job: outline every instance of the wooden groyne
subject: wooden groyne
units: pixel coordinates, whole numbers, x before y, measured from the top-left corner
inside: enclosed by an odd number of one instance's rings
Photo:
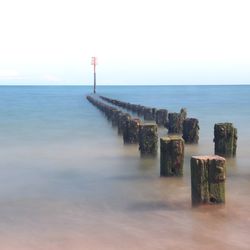
[[[144,120],[155,121],[158,125],[162,125],[166,127],[169,115],[167,109],[158,109],[153,107],[149,107],[137,104],[133,104],[131,103],[125,102],[115,99],[107,98],[109,97],[100,96],[100,98],[107,102],[120,107],[129,111],[136,113],[140,116],[144,117]],[[183,107],[178,114],[179,115],[182,122],[186,119],[187,115],[187,110]]]
[[[149,108],[141,105],[127,103],[107,98],[102,96],[101,99],[112,104],[112,106],[105,103],[91,96],[87,96],[87,99],[95,106],[104,113],[109,121],[111,121],[113,126],[118,128],[118,134],[123,136],[123,140],[124,144],[138,144],[141,157],[148,156],[156,156],[158,149],[158,129],[157,125],[163,126],[168,128],[168,136],[160,138],[160,176],[174,177],[183,176],[184,156],[185,148],[184,141],[187,143],[198,143],[199,137],[199,121],[195,118],[187,118],[187,113],[186,109],[181,109],[179,113],[168,113],[168,110],[162,109]],[[237,129],[233,127],[232,123],[219,123],[214,125],[214,133],[215,153],[219,155],[192,156],[190,161],[191,173],[191,194],[192,205],[209,204],[216,204],[225,203],[225,191],[226,169],[225,160],[221,156],[233,156],[236,154],[237,140]],[[157,122],[146,123],[138,118],[132,117],[132,115],[116,108],[114,105],[133,112],[140,116],[144,117],[144,121],[152,120]]]
[[[135,120],[127,113],[122,112],[122,111],[115,108],[102,102],[91,96],[86,96],[87,100],[104,113],[108,120],[112,122],[112,126],[119,128],[118,129],[118,134],[122,134],[123,135],[124,143],[128,144],[130,143],[134,143],[138,142],[139,127],[136,130],[136,126],[133,126]]]
[[[144,123],[138,118],[134,118],[129,114],[122,111],[114,107],[104,103],[91,96],[86,96],[87,100],[95,106],[105,114],[108,120],[112,122],[112,126],[117,127],[119,135],[123,135],[123,140],[124,144],[139,144],[139,149],[142,156],[154,156],[157,154],[158,144],[158,136],[156,123],[155,125]]]
[[[179,113],[171,113],[166,109],[157,109],[153,107],[149,107],[137,104],[133,104],[131,103],[125,102],[115,99],[107,98],[109,97],[100,96],[101,99],[113,105],[120,107],[136,114],[141,117],[146,121],[155,121],[158,126],[162,126],[167,128],[169,134],[177,134],[182,135],[185,142],[190,144],[194,143],[198,143],[199,137],[199,125],[198,119],[194,118],[187,118],[187,110],[182,107]]]
[[[100,98],[107,102],[132,112],[137,114],[137,115],[142,117],[147,121],[155,121],[156,119],[157,108],[149,107],[141,105],[129,103],[114,99],[108,98],[109,97],[100,96]],[[167,117],[167,115],[165,118],[166,121]],[[159,120],[159,116],[158,114],[158,118]],[[166,112],[168,113],[167,109]]]

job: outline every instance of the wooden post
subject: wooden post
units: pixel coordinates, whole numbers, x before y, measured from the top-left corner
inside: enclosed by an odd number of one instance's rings
[[[152,108],[153,121],[154,119],[155,121],[157,109],[156,108]]]
[[[157,154],[158,144],[158,140],[157,125],[148,123],[149,124],[141,124],[139,128],[139,148],[141,156],[156,156]]]
[[[151,108],[145,108],[144,111],[144,120],[153,121],[155,119],[154,116],[155,109]]]
[[[126,113],[123,113],[120,118],[118,124],[118,134],[123,134],[123,133],[125,130],[126,129],[127,123],[131,118],[130,114]]]
[[[143,116],[144,115],[144,111],[145,107],[143,106],[139,106],[139,107],[137,112],[138,116]]]
[[[118,110],[114,110],[112,113],[111,119],[112,123],[112,126],[117,126],[117,118],[119,114],[120,113],[122,112]]]
[[[180,115],[183,122],[187,117],[187,109],[185,108],[181,108],[180,113]]]
[[[115,113],[116,111],[117,113],[117,109],[112,107],[107,108],[107,111],[105,113],[107,117],[108,120],[111,121],[112,121],[112,118]]]
[[[132,103],[131,108],[132,112],[137,112],[137,106],[139,105],[133,104]]]
[[[192,202],[193,205],[206,204],[212,204],[225,203],[225,182],[226,176],[225,159],[221,157],[216,155],[210,156],[193,156],[191,159],[191,180]]]
[[[124,131],[123,132],[123,136],[124,144],[129,144],[138,143],[139,133],[139,131],[140,119],[129,119],[126,123],[126,127]]]
[[[183,174],[184,151],[184,140],[179,136],[168,136],[160,139],[160,175],[163,176],[182,176]]]
[[[165,126],[166,127],[168,119],[168,110],[164,109],[158,109],[156,112],[156,121],[157,125],[161,126]]]
[[[199,137],[199,123],[198,119],[192,118],[188,118],[184,120],[183,125],[183,139],[184,139],[186,143],[198,143]]]
[[[237,129],[233,127],[233,124],[231,123],[218,123],[214,125],[214,136],[215,150],[215,154],[216,154],[227,157],[231,157],[236,155],[237,141]]]
[[[113,114],[112,119],[112,126],[118,126],[119,122],[120,119],[123,113],[121,113],[123,112],[119,110]]]
[[[181,113],[169,113],[168,116],[168,123],[167,125],[168,129],[168,133],[179,134],[181,134],[183,129],[183,120],[182,122],[183,117],[179,114]]]

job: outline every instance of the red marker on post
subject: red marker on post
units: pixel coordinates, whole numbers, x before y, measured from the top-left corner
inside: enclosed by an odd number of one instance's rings
[[[94,70],[94,95],[96,92],[96,69],[97,61],[97,57],[92,57],[91,64],[92,66],[93,64]]]

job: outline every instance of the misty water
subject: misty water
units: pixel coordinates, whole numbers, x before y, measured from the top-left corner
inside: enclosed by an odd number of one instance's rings
[[[250,249],[250,129],[250,86],[120,86],[98,87],[97,92],[108,97],[158,108],[166,108],[171,112],[178,111],[183,107],[187,108],[189,117],[198,118],[200,123],[200,140],[198,145],[185,145],[184,177],[178,178],[160,178],[159,154],[155,159],[140,159],[138,145],[124,146],[122,138],[107,120],[104,115],[86,100],[85,96],[93,90],[89,87],[0,87],[0,249],[9,250],[43,250],[118,249]],[[194,155],[213,154],[213,125],[218,122],[233,122],[238,131],[238,140],[237,157],[227,160],[226,205],[191,207],[190,169],[190,157]],[[167,134],[167,130],[161,128],[159,132],[161,136]]]

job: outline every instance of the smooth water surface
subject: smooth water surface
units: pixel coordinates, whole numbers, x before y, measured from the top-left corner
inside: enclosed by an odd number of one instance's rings
[[[99,94],[125,101],[162,108],[167,108],[170,112],[179,111],[182,106],[188,109],[188,116],[198,118],[200,122],[200,140],[198,146],[187,145],[185,149],[184,178],[159,178],[159,156],[155,159],[140,159],[137,145],[124,146],[122,139],[103,114],[88,102],[85,97],[93,90],[89,87],[56,87],[49,87],[0,87],[0,249],[9,250],[32,250],[37,249],[41,250],[119,249],[249,249],[250,243],[250,133],[249,129],[250,119],[250,86],[120,86],[98,87]],[[215,122],[233,122],[238,129],[238,146],[236,159],[227,159],[226,206],[205,206],[197,208],[191,208],[190,169],[189,162],[192,155],[213,154],[213,126]],[[164,136],[167,131],[161,128],[159,133]]]

